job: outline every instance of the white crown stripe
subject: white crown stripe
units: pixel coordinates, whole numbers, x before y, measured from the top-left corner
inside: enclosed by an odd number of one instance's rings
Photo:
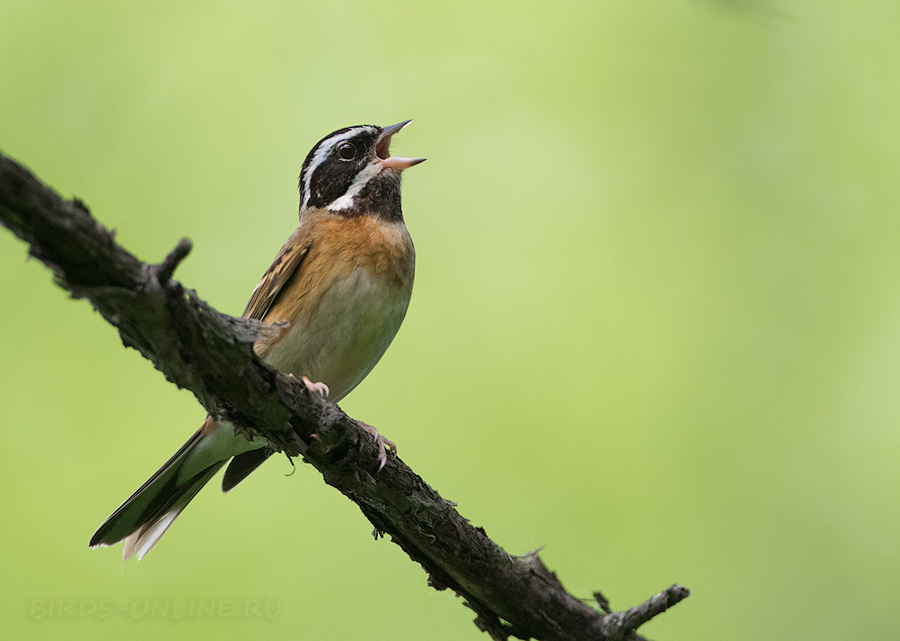
[[[312,176],[315,171],[328,157],[336,145],[343,141],[354,137],[364,132],[376,132],[377,128],[369,126],[358,126],[350,129],[337,135],[327,138],[320,143],[317,147],[312,160],[303,175],[304,199],[301,205],[301,210],[306,208],[311,197],[311,184]]]

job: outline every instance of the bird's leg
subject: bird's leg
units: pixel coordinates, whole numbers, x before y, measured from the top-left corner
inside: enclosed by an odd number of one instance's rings
[[[362,426],[364,430],[372,436],[376,443],[379,449],[378,459],[379,463],[378,472],[385,466],[387,460],[386,445],[390,448],[395,457],[397,453],[397,448],[394,442],[388,439],[379,433],[375,427],[366,423],[361,421],[356,421]]]
[[[329,395],[330,391],[328,387],[325,383],[319,382],[314,383],[305,376],[301,379],[307,390],[312,393],[317,393],[324,399]]]
[[[394,442],[381,435],[374,426],[361,421],[357,421],[363,428],[366,432],[372,436],[379,450],[378,457],[379,463],[378,472],[386,465],[387,459],[386,445],[396,456],[397,448]],[[301,380],[309,392],[320,394],[322,398],[327,398],[330,391],[328,387],[325,383],[319,382],[313,383],[307,376],[302,376]]]

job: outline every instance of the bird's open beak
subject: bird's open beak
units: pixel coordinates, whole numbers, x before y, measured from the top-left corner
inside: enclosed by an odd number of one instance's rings
[[[376,155],[381,161],[383,167],[399,171],[401,171],[425,161],[425,158],[414,158],[395,156],[391,156],[389,148],[392,136],[412,122],[412,120],[408,120],[388,127],[383,128],[376,143]]]

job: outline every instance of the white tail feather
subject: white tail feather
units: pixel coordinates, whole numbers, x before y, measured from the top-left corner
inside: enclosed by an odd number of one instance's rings
[[[123,561],[136,554],[138,560],[142,559],[146,553],[150,551],[156,544],[182,510],[184,506],[182,506],[165,514],[162,518],[152,524],[145,525],[125,539],[123,553]]]

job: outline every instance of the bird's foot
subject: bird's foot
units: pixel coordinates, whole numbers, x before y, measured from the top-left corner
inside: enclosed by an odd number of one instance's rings
[[[330,391],[327,385],[321,382],[311,382],[305,375],[301,379],[308,392],[318,394],[324,399],[329,395]]]
[[[372,436],[379,449],[378,459],[379,463],[378,472],[386,465],[387,458],[386,445],[390,449],[395,457],[397,453],[397,448],[394,442],[388,439],[379,433],[375,427],[364,422],[358,421],[365,431]]]

